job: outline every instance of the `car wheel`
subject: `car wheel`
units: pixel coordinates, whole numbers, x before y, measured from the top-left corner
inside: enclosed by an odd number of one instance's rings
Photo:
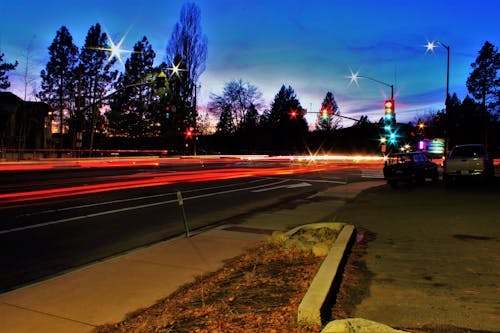
[[[439,174],[437,171],[433,173],[432,178],[431,176],[432,182],[434,182],[435,183],[439,181]]]
[[[448,175],[444,174],[443,176],[443,180],[445,184],[445,186],[451,186],[452,184],[453,178]]]

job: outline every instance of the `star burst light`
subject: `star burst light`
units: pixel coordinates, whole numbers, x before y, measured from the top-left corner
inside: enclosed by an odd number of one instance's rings
[[[124,65],[123,58],[122,60],[121,54],[124,53],[130,53],[133,51],[126,50],[121,48],[121,46],[126,37],[126,34],[121,38],[117,44],[114,43],[114,42],[108,33],[106,33],[106,35],[110,45],[110,46],[111,47],[106,50],[110,52],[109,58],[108,56],[108,62],[112,60],[113,58],[117,58],[119,62],[123,65]]]
[[[106,35],[108,42],[110,46],[108,47],[89,47],[89,49],[104,51],[109,52],[109,55],[107,60],[108,64],[113,58],[119,59],[118,60],[123,67],[124,63],[122,57],[122,53],[133,53],[133,51],[122,49],[121,47],[127,35],[126,33],[121,39],[120,39],[118,43],[115,43],[111,37],[107,32]]]
[[[180,68],[181,62],[180,60],[178,64],[175,64],[171,67],[166,68],[171,71],[169,78],[169,79],[173,77],[172,76],[176,75],[179,79],[181,79],[179,71],[187,71],[187,69],[184,69]]]
[[[353,72],[351,69],[351,75],[346,77],[350,79],[348,86],[348,87],[354,82],[359,88],[358,78],[359,80],[359,71]]]
[[[434,52],[434,49],[436,46],[434,41],[428,42],[430,41],[428,41],[425,47],[426,47],[426,52]]]

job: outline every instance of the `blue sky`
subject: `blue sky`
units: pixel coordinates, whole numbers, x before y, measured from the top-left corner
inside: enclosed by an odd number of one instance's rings
[[[293,86],[303,107],[317,112],[326,93],[332,91],[343,114],[356,118],[366,114],[375,122],[383,115],[383,101],[390,93],[390,88],[368,79],[359,79],[358,84],[350,84],[349,76],[352,70],[360,75],[376,79],[395,86],[396,114],[399,121],[413,121],[417,116],[443,108],[446,84],[446,49],[438,47],[433,53],[425,51],[427,41],[438,40],[450,46],[450,92],[456,92],[462,100],[467,93],[466,82],[473,62],[485,41],[500,46],[500,0],[459,1],[431,0],[410,1],[396,0],[375,1],[371,0],[289,1],[263,0],[242,1],[218,0],[195,0],[201,10],[203,30],[208,39],[208,57],[205,71],[201,77],[201,104],[206,104],[211,93],[220,94],[225,83],[233,79],[247,81],[258,87],[263,94],[263,102],[268,105],[283,84]],[[81,47],[90,26],[100,23],[115,41],[126,35],[122,48],[129,49],[144,36],[148,38],[157,54],[156,63],[163,61],[167,43],[184,1],[171,0],[155,1],[150,0],[100,1],[70,1],[52,0],[48,2],[17,0],[5,2],[1,5],[3,15],[0,21],[0,50],[8,62],[19,61],[18,69],[9,75],[13,86],[10,90],[24,98],[24,73],[28,68],[28,99],[37,85],[40,71],[46,64],[48,57],[47,49],[63,24],[68,28],[77,46]],[[312,123],[316,117],[310,115],[307,120]]]

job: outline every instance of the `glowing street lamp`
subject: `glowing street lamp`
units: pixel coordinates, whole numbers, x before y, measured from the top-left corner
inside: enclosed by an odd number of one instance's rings
[[[109,57],[108,55],[107,63],[108,63],[115,58],[117,59],[122,66],[124,66],[123,58],[122,57],[122,53],[135,53],[135,51],[125,50],[127,49],[122,49],[122,45],[127,35],[127,33],[124,35],[122,37],[118,42],[119,43],[115,43],[109,33],[106,32],[106,37],[108,41],[109,47],[87,47],[87,49],[89,49],[109,52]]]
[[[361,78],[367,79],[386,86],[391,88],[391,100],[395,99],[394,98],[394,85],[389,84],[384,82],[370,77],[359,75],[359,72],[352,72],[352,69],[351,71],[351,75],[347,78],[350,78],[351,81],[350,81],[349,85],[353,83],[353,82],[358,86],[359,86],[358,79]]]
[[[171,67],[166,68],[171,71],[169,79],[170,78],[175,75],[181,80],[180,72],[183,71],[187,71],[187,69],[180,68],[181,62],[180,60],[179,63],[171,65],[173,66]]]
[[[381,138],[381,144],[382,152],[386,153],[387,145],[388,144],[395,146],[397,145],[397,137],[396,132],[391,131],[393,128],[397,128],[396,123],[395,114],[394,91],[394,85],[369,77],[365,76],[359,75],[359,72],[353,72],[351,69],[350,81],[349,85],[354,82],[359,87],[358,79],[361,78],[367,79],[377,83],[391,88],[391,95],[390,99],[386,99],[384,103],[384,114],[385,126],[383,127],[385,132],[385,137]]]
[[[428,42],[426,46],[427,50],[433,52],[437,45],[442,47],[446,49],[447,51],[447,67],[446,86],[446,103],[445,105],[446,107],[449,96],[449,78],[450,58],[450,46],[447,45],[439,41],[430,41],[432,42]]]

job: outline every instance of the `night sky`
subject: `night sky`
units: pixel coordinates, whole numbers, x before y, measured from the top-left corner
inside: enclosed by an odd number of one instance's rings
[[[208,39],[208,57],[205,71],[201,77],[201,104],[207,104],[210,94],[220,94],[225,83],[233,79],[247,81],[258,87],[263,94],[263,103],[268,106],[283,83],[294,88],[303,107],[316,112],[328,90],[332,91],[343,114],[357,118],[366,113],[371,121],[377,121],[383,113],[383,100],[390,95],[390,89],[371,80],[361,78],[357,83],[349,83],[351,71],[395,86],[396,110],[398,121],[414,121],[417,116],[443,108],[446,91],[446,49],[440,46],[432,52],[426,52],[427,41],[438,40],[451,47],[450,92],[456,92],[461,100],[467,95],[466,83],[471,67],[485,41],[500,46],[500,0],[459,1],[429,0],[410,1],[392,0],[269,1],[201,0],[196,2],[201,9],[202,28]],[[48,48],[61,26],[65,25],[73,36],[75,44],[80,48],[90,27],[99,22],[116,42],[125,36],[122,48],[129,49],[145,35],[157,54],[156,65],[164,60],[166,47],[174,25],[179,19],[180,9],[184,1],[166,0],[160,1],[142,0],[108,1],[46,1],[8,0],[0,5],[2,16],[0,23],[0,51],[5,54],[4,60],[9,62],[20,61],[17,70],[8,74],[13,85],[9,90],[24,98],[24,79],[27,68],[30,81],[27,96],[31,100],[33,88],[39,86],[39,73],[48,60]],[[311,124],[316,118],[310,114],[308,120]]]

